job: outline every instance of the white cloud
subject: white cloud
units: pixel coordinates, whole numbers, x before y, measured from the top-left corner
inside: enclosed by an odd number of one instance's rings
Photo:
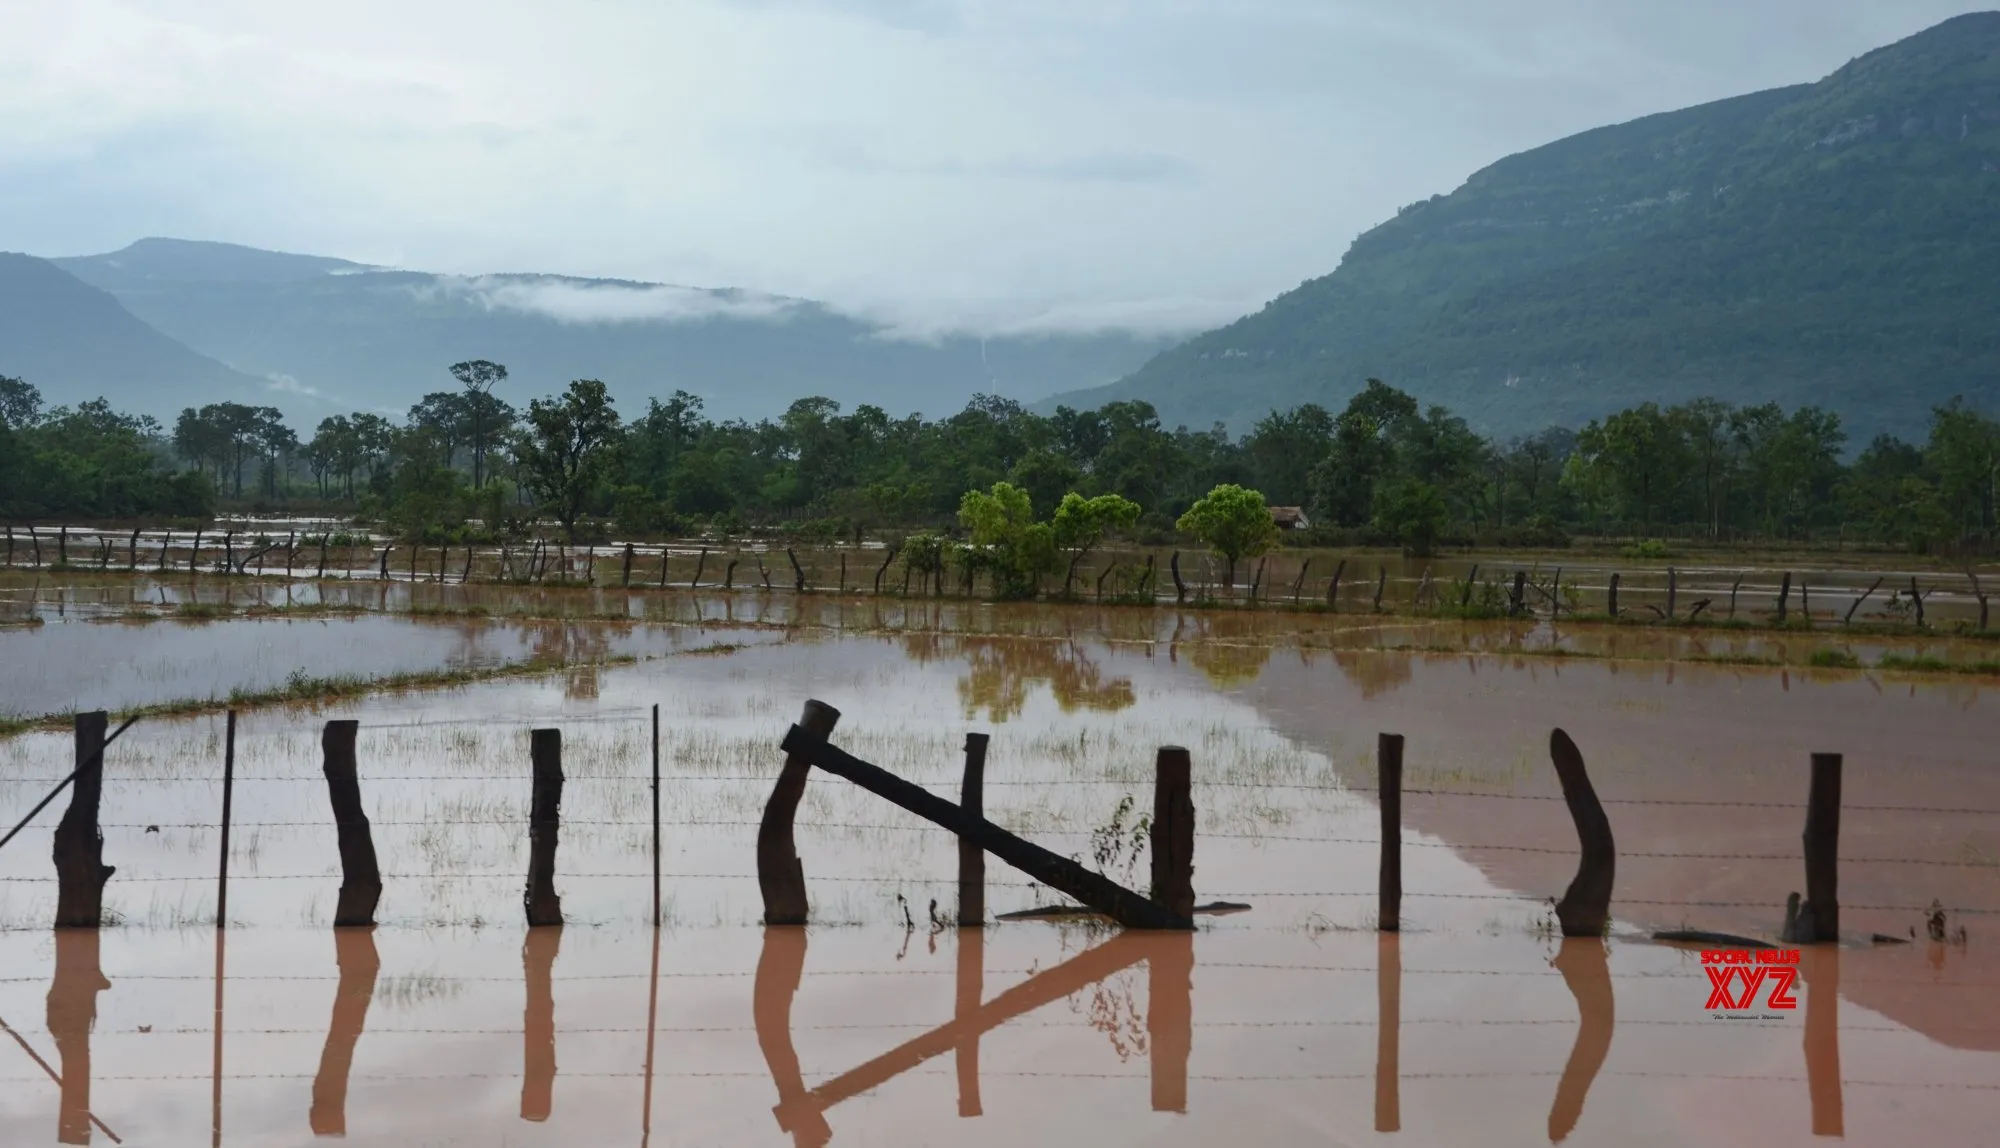
[[[508,310],[574,324],[596,324],[646,322],[696,322],[713,318],[783,321],[805,304],[799,301],[749,291],[701,289],[671,285],[594,283],[550,277],[483,276],[471,278],[438,275],[431,290],[452,297],[466,299],[488,310]]]
[[[266,376],[265,389],[274,392],[318,399],[324,397],[319,389],[303,382],[291,375],[280,373]]]

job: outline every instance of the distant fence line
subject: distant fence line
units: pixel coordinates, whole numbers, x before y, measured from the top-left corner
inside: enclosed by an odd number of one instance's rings
[[[256,545],[258,535],[238,546],[238,532],[188,534],[177,556],[174,532],[165,532],[141,555],[142,532],[78,534],[79,561],[72,561],[69,527],[47,536],[32,528],[18,554],[14,527],[7,526],[1,567],[36,569],[56,568],[161,574],[176,572],[413,583],[587,586],[600,588],[737,590],[748,590],[970,598],[978,595],[980,570],[915,565],[899,547],[807,547],[808,567],[794,545],[697,542],[570,547],[565,541],[535,538],[519,546],[395,544],[369,539],[334,548],[331,534],[288,536]],[[1684,583],[1677,567],[1645,571],[1663,584],[1637,586],[1612,569],[1602,587],[1563,581],[1564,567],[1504,570],[1497,580],[1480,581],[1481,564],[1474,562],[1465,578],[1434,579],[1429,563],[1418,574],[1390,577],[1389,564],[1376,562],[1372,581],[1356,558],[1355,578],[1346,578],[1350,560],[1342,557],[1324,579],[1313,576],[1314,555],[1302,556],[1289,582],[1267,555],[1245,566],[1248,584],[1221,585],[1207,555],[1195,555],[1201,574],[1184,573],[1182,551],[1106,551],[1049,587],[1061,599],[1267,605],[1394,612],[1406,594],[1410,611],[1494,617],[1645,618],[1667,623],[1736,620],[1742,607],[1780,626],[1823,619],[1850,626],[1870,600],[1879,604],[1871,619],[1926,629],[1940,600],[1978,632],[1990,631],[1990,595],[1977,572],[1879,575],[1866,587],[1840,585],[1829,571],[1816,592],[1807,575],[1781,571],[1778,586],[1746,585],[1747,571],[1726,582]]]

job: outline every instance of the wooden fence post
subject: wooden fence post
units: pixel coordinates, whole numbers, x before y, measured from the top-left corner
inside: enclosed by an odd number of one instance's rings
[[[1860,596],[1851,604],[1843,619],[1844,626],[1850,624],[1855,613],[1882,583],[1884,578],[1878,576],[1874,583]],[[1984,621],[1984,607],[1982,598],[1982,630]]]
[[[1913,605],[1915,609],[1917,625],[1922,628],[1925,624],[1925,619],[1923,603],[1923,594],[1920,590],[1915,576],[1912,574],[1910,581],[1910,593]]]
[[[1153,815],[1150,827],[1152,899],[1178,917],[1192,918],[1195,900],[1192,878],[1195,837],[1195,814],[1191,791],[1191,758],[1188,750],[1177,745],[1159,748],[1156,758],[1156,774]]]
[[[985,869],[985,851],[975,842],[962,837],[958,841],[959,861],[957,922],[961,928],[982,926],[985,922],[984,887]],[[965,743],[960,807],[968,818],[983,818],[983,770],[989,735],[982,733],[967,733]]]
[[[1839,754],[1816,753],[1811,756],[1811,775],[1806,824],[1803,836],[1806,871],[1806,895],[1796,939],[1805,943],[1838,941],[1839,919],[1837,888],[1837,863],[1840,820],[1843,757]]]
[[[799,563],[792,547],[788,546],[785,551],[794,573],[795,582],[794,586],[795,592],[802,594],[806,592],[806,573]]]
[[[1374,595],[1372,608],[1375,613],[1381,613],[1381,601],[1386,585],[1386,567],[1381,565],[1378,569],[1378,583]]]
[[[1510,596],[1509,611],[1509,616],[1517,616],[1523,611],[1525,604],[1526,573],[1517,569]]]
[[[733,589],[733,573],[741,558],[732,557],[726,565],[724,585],[723,588],[727,590]]]
[[[102,864],[103,840],[99,822],[102,788],[103,756],[108,715],[104,710],[75,714],[73,721],[76,771],[70,803],[54,832],[53,857],[59,883],[55,928],[98,928],[102,919],[102,889],[116,868]]]
[[[237,712],[232,709],[226,715],[224,768],[219,853],[218,891],[216,921],[217,932],[227,928],[227,884],[231,845],[234,757]]]
[[[1566,803],[1578,831],[1582,853],[1579,870],[1555,909],[1564,937],[1603,936],[1609,921],[1608,907],[1615,876],[1615,849],[1608,819],[1588,777],[1584,760],[1572,739],[1560,728],[1551,731],[1550,750]]]
[[[1176,549],[1170,556],[1170,570],[1176,589],[1176,598],[1177,604],[1184,603],[1186,598],[1186,586],[1181,573],[1179,559],[1179,553]]]
[[[12,568],[14,553],[14,537],[11,524],[5,526],[5,566]]]
[[[1730,596],[1729,619],[1734,620],[1736,616],[1737,599],[1744,577],[1740,573],[1733,582]]]
[[[317,562],[316,579],[324,579],[330,543],[330,532],[323,530],[320,540],[319,552]]]
[[[1378,931],[1394,933],[1400,930],[1401,868],[1401,827],[1400,814],[1404,740],[1403,735],[1384,733],[1378,736],[1379,805],[1380,809],[1380,859],[1378,889]]]
[[[1338,562],[1327,592],[1326,603],[1331,611],[1338,612],[1338,601],[1339,585],[1347,560],[1343,558]]]
[[[786,758],[760,821],[757,850],[759,882],[765,909],[765,925],[805,925],[808,908],[802,864],[796,850],[793,829],[796,810],[805,790],[811,766],[807,757],[793,753]],[[807,700],[799,725],[821,739],[829,738],[840,717],[840,711],[822,701]]]
[[[1674,620],[1677,612],[1677,569],[1669,567],[1668,571],[1667,594],[1667,606],[1666,613],[1668,622]]]
[[[1776,618],[1777,623],[1781,625],[1787,621],[1788,611],[1788,602],[1792,580],[1792,575],[1789,571],[1782,576],[1781,588],[1777,603]]]
[[[659,582],[659,588],[666,589],[669,583],[669,549],[663,542]]]
[[[39,536],[32,523],[27,524],[32,548],[32,562],[34,567],[39,569],[41,565],[41,552],[39,540]]]
[[[624,545],[622,566],[621,583],[621,588],[630,588],[631,572],[635,552],[634,545],[629,542]]]
[[[847,557],[844,551],[839,556],[840,561],[839,568],[839,590],[843,595],[846,591]]]
[[[662,842],[660,804],[660,723],[659,706],[656,702],[652,708],[651,801],[652,825],[653,897],[653,914],[655,930],[659,929],[663,922],[661,875]]]
[[[389,565],[390,553],[390,548],[385,546],[379,557],[378,579],[382,581],[388,581],[390,577]]]
[[[372,926],[383,887],[369,821],[362,806],[355,749],[358,720],[327,721],[322,733],[323,773],[328,785],[330,802],[335,818],[343,877],[333,923],[337,927]]]
[[[1615,620],[1619,614],[1618,596],[1621,577],[1620,573],[1613,571],[1610,576],[1607,595],[1607,613],[1609,617]]]
[[[139,527],[134,527],[130,539],[128,550],[128,566],[131,571],[137,572],[138,544],[141,531]]]
[[[698,556],[697,568],[690,581],[690,588],[697,588],[704,569],[708,551],[706,547],[702,547]]]
[[[58,544],[58,554],[57,565],[62,566],[67,566],[67,525],[59,527]]]
[[[553,884],[560,818],[560,804],[564,779],[562,761],[562,742],[560,729],[536,729],[531,732],[531,755],[533,772],[530,820],[530,864],[524,900],[528,925],[532,928],[542,926],[559,926],[563,924],[560,899]]]

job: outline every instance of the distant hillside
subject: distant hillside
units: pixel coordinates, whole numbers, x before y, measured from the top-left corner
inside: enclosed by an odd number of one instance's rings
[[[893,413],[951,414],[981,391],[1029,401],[1062,390],[1111,382],[1135,369],[1173,340],[1116,333],[911,342],[817,303],[750,292],[538,275],[440,276],[218,244],[152,239],[112,254],[56,260],[74,274],[113,293],[128,309],[161,331],[244,372],[283,380],[290,391],[269,396],[295,419],[310,422],[338,410],[374,408],[402,412],[424,392],[456,388],[447,365],[468,358],[490,358],[511,368],[502,396],[520,405],[582,376],[603,379],[627,416],[642,411],[645,397],[685,389],[703,396],[714,418],[775,416],[796,398],[824,394],[850,407],[871,402]]]
[[[1116,385],[1048,400],[1080,405],[1133,397],[1155,402],[1168,422],[1250,424],[1271,409],[1311,401],[1337,408],[1372,375],[1466,415],[1481,430],[1502,434],[1585,420],[1642,399],[1675,402],[1709,393],[1737,402],[1818,403],[1839,410],[1856,440],[1881,429],[1920,435],[1929,407],[1959,393],[1989,409],[2000,406],[2000,317],[1992,285],[2000,271],[2000,12],[1961,17],[1854,61],[1819,83],[1769,91],[1599,129],[1503,160],[1475,174],[1456,192],[1412,205],[1356,240],[1337,270],[1275,299],[1260,312],[1171,349]]]
[[[113,296],[81,281],[46,260],[16,253],[0,253],[0,375],[21,377],[37,387],[51,406],[102,397],[129,412],[152,414],[167,422],[181,407],[222,400],[263,401],[261,382],[190,350],[132,315]]]

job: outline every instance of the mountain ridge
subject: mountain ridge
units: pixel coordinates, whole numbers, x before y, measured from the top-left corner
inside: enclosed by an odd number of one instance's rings
[[[1410,205],[1356,239],[1336,270],[1279,296],[1259,311],[1166,351],[1114,385],[1044,399],[1040,408],[1136,398],[1155,403],[1166,421],[1244,429],[1269,410],[1313,401],[1336,409],[1372,375],[1460,413],[1486,433],[1526,433],[1550,422],[1578,423],[1634,401],[1674,402],[1710,393],[1735,402],[1818,402],[1841,411],[1856,439],[1881,430],[1917,434],[1931,406],[1960,393],[1987,407],[2000,400],[2000,328],[1979,287],[2000,257],[2000,12],[1960,17],[1855,59],[1820,81],[1757,92],[1589,130],[1488,164],[1451,192]]]

